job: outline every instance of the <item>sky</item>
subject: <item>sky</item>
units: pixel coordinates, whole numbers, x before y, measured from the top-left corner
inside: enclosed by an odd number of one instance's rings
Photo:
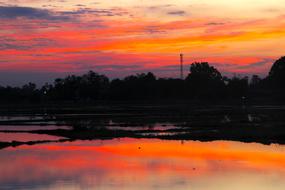
[[[147,0],[45,0],[0,0],[0,85],[21,85],[29,81],[39,84],[50,82],[57,77],[63,77],[69,74],[81,74],[90,70],[106,75],[111,78],[122,77],[133,74],[150,71],[161,77],[179,77],[179,54],[183,52],[185,61],[185,72],[189,71],[189,65],[194,62],[206,61],[217,68],[225,75],[250,75],[257,74],[261,76],[266,76],[273,62],[284,54],[285,26],[284,0],[165,0],[161,1]]]

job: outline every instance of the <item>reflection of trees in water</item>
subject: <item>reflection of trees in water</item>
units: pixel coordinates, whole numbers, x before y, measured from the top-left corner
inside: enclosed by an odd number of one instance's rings
[[[21,142],[17,141],[7,142],[0,142],[0,149],[3,149],[9,147],[15,147],[23,145],[34,145],[38,144],[51,143],[57,143],[71,141],[70,139],[62,139],[58,140],[43,140],[35,141]]]
[[[252,110],[236,109],[238,110],[214,110],[192,111],[191,113],[183,115],[174,115],[176,114],[162,116],[158,115],[148,116],[137,116],[135,115],[127,117],[113,116],[111,115],[102,117],[98,116],[91,118],[80,118],[80,116],[77,118],[66,118],[61,120],[57,120],[57,125],[65,125],[73,127],[74,130],[83,130],[102,129],[110,127],[120,127],[124,128],[131,127],[139,127],[147,129],[145,130],[150,130],[154,129],[158,125],[162,128],[171,125],[179,127],[192,127],[196,125],[199,126],[213,124],[221,125],[224,124],[232,124],[272,122],[277,121],[284,122],[285,118],[284,117],[285,113],[280,110],[276,111]]]
[[[244,109],[240,107],[224,108],[215,107],[207,109],[202,108],[196,109],[190,109],[182,114],[179,112],[166,112],[159,114],[153,113],[141,115],[132,114],[96,115],[78,115],[74,114],[68,115],[54,115],[53,118],[59,125],[70,126],[70,129],[59,129],[45,130],[44,126],[40,130],[22,131],[23,133],[29,132],[29,133],[53,135],[69,139],[70,140],[86,139],[90,140],[97,139],[108,139],[129,137],[136,138],[153,138],[183,140],[236,140],[248,142],[277,143],[283,143],[285,140],[285,109],[273,107],[257,108],[250,108]],[[21,131],[9,131],[12,133]],[[6,145],[0,143],[2,147]],[[12,146],[12,144],[7,145]]]

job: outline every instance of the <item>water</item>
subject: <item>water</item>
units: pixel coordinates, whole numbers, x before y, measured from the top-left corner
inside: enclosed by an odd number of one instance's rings
[[[159,117],[144,118],[140,117],[101,117],[85,116],[74,119],[74,115],[68,119],[65,115],[62,121],[55,117],[51,119],[28,117],[3,117],[0,127],[0,190],[94,190],[150,190],[154,189],[197,190],[285,190],[285,149],[283,136],[276,136],[284,133],[282,124],[275,124],[264,121],[246,121],[242,116],[240,120],[232,116],[227,117],[242,121],[235,123],[231,121],[223,122],[223,115],[211,120],[204,120],[203,126],[199,120],[192,117],[167,119]],[[185,140],[187,139],[198,139],[203,141]],[[252,143],[239,142],[244,140]],[[204,136],[208,138],[199,139]],[[229,140],[218,140],[222,138]]]
[[[242,189],[259,190],[280,190],[285,188],[285,147],[278,145],[263,145],[255,143],[245,143],[226,141],[203,142],[195,141],[177,141],[146,139],[123,138],[121,139],[66,142],[19,146],[15,148],[11,147],[0,150],[0,189],[6,190],[23,189],[36,189],[45,190],[56,189],[63,190],[100,189],[104,190],[123,189],[189,189],[218,190],[229,189],[238,190]]]

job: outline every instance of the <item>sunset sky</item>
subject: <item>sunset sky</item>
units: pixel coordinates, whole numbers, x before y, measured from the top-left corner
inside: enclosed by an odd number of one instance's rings
[[[147,0],[80,0],[0,0],[0,84],[18,85],[30,81],[40,84],[46,81],[50,81],[55,77],[62,77],[71,73],[81,73],[91,70],[104,74],[111,78],[124,76],[141,72],[150,71],[161,77],[178,77],[179,53],[183,53],[185,57],[185,70],[189,70],[189,65],[195,61],[207,61],[218,68],[224,74],[229,75],[236,74],[247,75],[258,74],[262,76],[266,75],[273,61],[284,54],[285,34],[285,5],[284,0],[168,0],[161,1]]]

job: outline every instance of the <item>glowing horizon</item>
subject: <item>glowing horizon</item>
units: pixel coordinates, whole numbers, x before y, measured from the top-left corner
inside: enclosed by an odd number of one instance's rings
[[[0,73],[27,73],[26,77],[30,80],[29,73],[41,73],[50,76],[62,75],[68,73],[80,73],[92,70],[106,75],[112,78],[124,76],[137,73],[150,71],[161,77],[179,77],[179,53],[183,53],[185,57],[185,64],[189,65],[196,61],[206,61],[215,66],[224,74],[230,74],[235,73],[245,75],[257,74],[263,76],[267,75],[272,63],[284,54],[279,44],[285,43],[285,15],[282,10],[285,6],[281,0],[268,1],[262,0],[233,0],[229,1],[219,0],[209,2],[205,0],[194,0],[190,2],[183,0],[166,0],[162,3],[148,0],[118,0],[114,1],[106,0],[101,2],[89,0],[83,2],[76,0],[65,1],[55,0],[47,2],[42,0],[5,0],[0,2]],[[8,76],[4,80],[9,81],[12,77]],[[13,81],[22,80],[14,77]]]

